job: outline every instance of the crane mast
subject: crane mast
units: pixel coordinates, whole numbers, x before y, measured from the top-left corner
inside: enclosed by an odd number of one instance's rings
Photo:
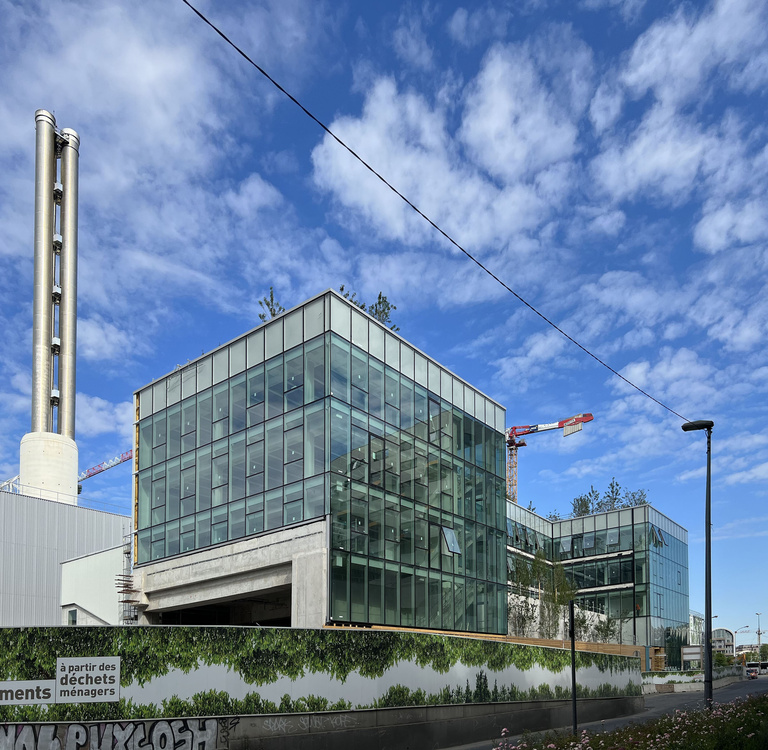
[[[563,428],[563,437],[582,430],[583,424],[593,420],[593,415],[589,413],[582,413],[562,421],[536,425],[513,426],[505,431],[506,441],[508,451],[507,460],[507,497],[516,505],[518,501],[518,448],[526,446],[526,441],[521,437],[541,432]]]

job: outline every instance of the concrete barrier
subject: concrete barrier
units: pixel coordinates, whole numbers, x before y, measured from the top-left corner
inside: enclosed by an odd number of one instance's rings
[[[643,684],[642,689],[644,695],[662,693],[703,692],[704,688],[703,680],[692,681],[675,683],[675,682]],[[742,680],[743,677],[736,675],[730,675],[717,680],[713,680],[713,689],[717,689]]]

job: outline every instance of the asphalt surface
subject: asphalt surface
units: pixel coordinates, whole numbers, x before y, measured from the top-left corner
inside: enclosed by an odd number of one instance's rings
[[[696,710],[704,707],[703,691],[679,693],[651,694],[645,696],[645,709],[641,712],[631,715],[582,724],[578,724],[578,733],[587,728],[590,734],[608,732],[634,723],[639,724],[656,719],[664,715],[673,713],[677,710]],[[713,703],[728,703],[738,698],[745,698],[750,695],[768,692],[768,675],[762,675],[755,680],[743,680],[714,690]],[[491,750],[500,738],[493,738],[479,742],[444,749],[446,750]],[[556,728],[557,732],[569,735],[572,733],[572,725]],[[522,734],[508,738],[516,742],[522,739]]]

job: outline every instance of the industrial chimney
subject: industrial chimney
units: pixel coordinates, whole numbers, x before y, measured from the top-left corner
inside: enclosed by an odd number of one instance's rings
[[[54,116],[44,109],[35,113],[36,137],[34,251],[33,350],[31,430],[21,441],[19,482],[23,493],[76,504],[78,452],[75,440],[75,364],[77,300],[77,242],[79,135],[72,129],[57,130]]]

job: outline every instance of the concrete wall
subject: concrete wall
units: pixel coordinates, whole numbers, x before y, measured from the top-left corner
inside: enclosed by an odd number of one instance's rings
[[[81,747],[101,748],[124,747],[152,750],[175,747],[185,750],[298,750],[384,750],[388,748],[440,748],[499,739],[503,728],[510,729],[511,735],[571,725],[572,717],[571,701],[532,701],[516,703],[436,706],[357,711],[212,718],[200,718],[97,723],[21,724],[0,725],[0,750],[48,750]],[[578,722],[587,722],[637,713],[644,708],[643,697],[587,699],[578,701]]]
[[[74,440],[61,434],[49,432],[31,432],[22,437],[20,448],[20,483],[28,493],[38,497],[74,505],[77,501],[77,485],[78,449]]]
[[[327,522],[324,518],[307,524],[280,529],[268,534],[163,560],[136,568],[135,577],[141,591],[139,624],[153,623],[158,614],[167,611],[237,600],[286,587],[291,589],[291,626],[299,628],[319,628],[326,624],[328,592]]]
[[[121,608],[115,578],[123,572],[124,560],[124,551],[123,544],[109,549],[66,561],[61,564],[61,589],[62,625],[68,625],[68,611],[76,608],[78,612],[77,625],[116,625],[121,623]]]

